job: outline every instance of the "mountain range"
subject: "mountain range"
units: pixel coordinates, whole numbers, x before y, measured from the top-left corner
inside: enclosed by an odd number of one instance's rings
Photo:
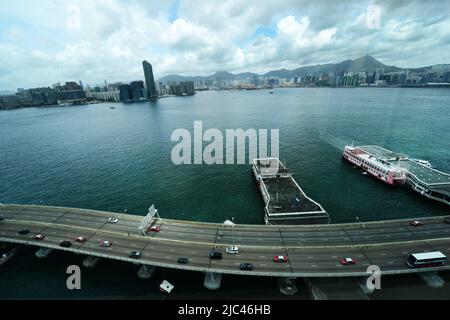
[[[224,71],[220,71],[208,76],[192,76],[170,75],[164,77],[158,80],[159,82],[180,81],[196,81],[215,80],[218,78],[225,80],[243,80],[247,78],[260,77],[260,76],[285,78],[289,79],[296,76],[317,75],[331,73],[343,74],[349,72],[358,72],[362,71],[371,72],[376,71],[377,68],[384,68],[385,72],[400,71],[404,69],[394,66],[387,66],[371,56],[367,55],[354,60],[346,60],[339,63],[332,63],[315,65],[302,67],[292,70],[285,69],[273,70],[261,75],[249,72],[235,74]]]

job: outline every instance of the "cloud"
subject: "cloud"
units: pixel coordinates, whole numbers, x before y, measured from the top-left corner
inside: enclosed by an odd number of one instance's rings
[[[266,0],[262,3],[230,0],[220,2],[201,0],[177,0],[164,2],[143,0],[77,0],[18,0],[3,3],[0,15],[0,28],[5,31],[0,34],[0,89],[7,90],[23,87],[49,85],[55,82],[81,79],[92,84],[108,81],[128,81],[142,78],[141,61],[145,59],[151,61],[157,78],[173,73],[207,75],[219,70],[264,72],[280,68],[293,68],[308,64],[336,62],[370,53],[385,63],[408,67],[414,67],[448,62],[450,31],[450,2],[433,0],[389,1],[346,1]],[[369,28],[367,22],[371,18],[369,8],[380,8],[380,28]]]

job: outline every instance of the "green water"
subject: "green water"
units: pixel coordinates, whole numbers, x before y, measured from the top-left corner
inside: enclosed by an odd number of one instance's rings
[[[173,130],[184,127],[193,133],[194,121],[202,121],[205,129],[280,129],[280,157],[294,173],[294,177],[307,194],[322,205],[329,213],[333,223],[355,221],[356,215],[362,221],[449,214],[448,206],[426,199],[407,189],[393,188],[367,176],[342,161],[341,155],[344,144],[377,144],[392,150],[427,160],[443,171],[450,172],[450,89],[393,89],[389,88],[343,89],[304,89],[277,89],[272,96],[265,90],[257,91],[203,92],[191,97],[161,99],[153,103],[107,104],[60,108],[35,108],[0,112],[0,202],[7,203],[52,205],[87,208],[122,212],[125,208],[130,213],[144,215],[151,204],[155,204],[162,217],[200,221],[221,222],[232,217],[239,223],[263,223],[263,203],[255,184],[249,165],[173,165],[170,152],[176,143],[170,141]],[[193,273],[188,281],[182,273],[166,270],[158,271],[154,278],[146,282],[135,278],[135,267],[115,262],[104,261],[97,269],[86,271],[85,290],[76,294],[65,289],[65,267],[71,263],[80,264],[81,257],[57,253],[45,261],[39,261],[30,255],[21,256],[0,271],[0,297],[160,297],[154,289],[157,281],[165,276],[177,280],[180,294],[195,297],[208,294],[202,287],[202,275]],[[249,278],[249,292],[271,287],[276,295],[274,279],[257,279]],[[219,295],[234,292],[239,281],[231,277]]]

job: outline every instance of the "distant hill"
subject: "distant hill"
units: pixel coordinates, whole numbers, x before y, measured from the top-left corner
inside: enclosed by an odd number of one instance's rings
[[[346,60],[339,63],[332,63],[319,65],[315,65],[302,67],[292,70],[283,69],[270,71],[262,75],[268,77],[291,78],[295,76],[316,75],[327,73],[334,73],[341,74],[349,72],[359,72],[361,71],[372,72],[379,68],[384,68],[385,72],[390,72],[403,70],[404,69],[393,66],[388,66],[368,55],[354,60]],[[188,80],[195,81],[216,80],[220,78],[224,80],[241,80],[247,78],[257,77],[262,76],[257,74],[248,72],[244,73],[234,74],[224,71],[219,71],[212,75],[203,77],[201,76],[192,76],[194,77],[175,75],[169,75],[157,80],[161,82],[176,81],[183,81]]]

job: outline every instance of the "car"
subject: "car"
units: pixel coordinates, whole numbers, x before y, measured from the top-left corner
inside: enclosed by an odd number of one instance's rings
[[[61,241],[60,244],[61,247],[69,248],[73,245],[72,244],[70,241],[64,240],[65,241]]]
[[[141,252],[137,251],[133,251],[130,255],[130,258],[136,259],[140,259],[141,257]]]
[[[222,253],[217,251],[215,251],[213,250],[210,254],[210,259],[213,260],[221,260],[222,258]]]
[[[238,247],[234,246],[232,247],[226,248],[226,253],[229,254],[238,254],[239,252],[239,251]]]
[[[4,221],[5,220],[3,216],[4,215],[0,215],[0,222]]]
[[[108,223],[115,224],[117,224],[119,222],[118,218],[112,217],[111,216],[108,220]]]
[[[29,231],[31,230],[25,229],[21,230],[17,233],[20,235],[27,235],[31,232]]]
[[[105,241],[101,241],[100,244],[100,246],[105,247],[111,247],[112,243],[112,241],[106,240]]]
[[[45,235],[41,234],[38,234],[34,236],[33,239],[36,240],[40,240],[40,241],[45,239]]]
[[[151,232],[160,232],[161,230],[161,228],[159,227],[154,226],[149,229]]]
[[[86,237],[80,236],[76,238],[75,241],[81,243],[83,243],[87,241]]]
[[[274,256],[273,261],[276,262],[287,262],[287,257],[285,256]]]
[[[187,258],[179,258],[178,261],[179,264],[187,264],[189,263],[189,259]]]
[[[240,266],[240,270],[245,271],[249,271],[253,270],[253,265],[250,263],[241,263]]]
[[[338,261],[343,265],[352,265],[356,264],[356,261],[354,259],[350,258],[343,258]]]
[[[444,219],[443,222],[446,224],[450,224],[450,217],[448,217]]]
[[[423,226],[423,223],[421,221],[415,220],[413,221],[412,222],[411,220],[410,225],[415,227],[419,226]]]

